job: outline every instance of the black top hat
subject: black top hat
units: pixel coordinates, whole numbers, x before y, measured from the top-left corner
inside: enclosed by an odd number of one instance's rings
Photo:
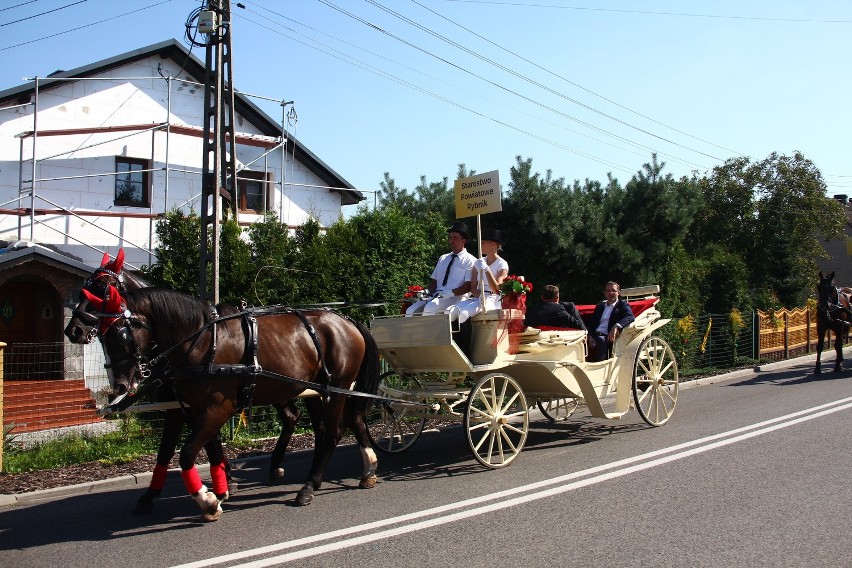
[[[469,240],[468,226],[464,222],[455,221],[451,227],[447,229],[447,232],[455,232],[460,233],[465,240]]]
[[[504,242],[502,232],[500,229],[484,228],[481,231],[481,240],[486,241],[491,241],[496,242],[502,245]]]

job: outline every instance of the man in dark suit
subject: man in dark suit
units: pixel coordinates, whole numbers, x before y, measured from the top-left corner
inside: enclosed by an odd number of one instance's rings
[[[589,329],[594,338],[596,347],[590,360],[597,361],[607,360],[611,348],[621,330],[635,320],[632,310],[627,301],[620,299],[620,284],[611,281],[606,283],[604,293],[606,300],[597,305],[590,321]]]
[[[572,302],[559,302],[559,288],[554,285],[547,285],[541,297],[543,301],[542,305],[527,312],[525,319],[525,325],[532,327],[545,326],[572,328],[586,330],[586,327],[578,311]]]

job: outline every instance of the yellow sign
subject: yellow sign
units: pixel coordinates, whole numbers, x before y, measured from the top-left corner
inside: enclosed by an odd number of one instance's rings
[[[499,180],[499,171],[495,171],[479,174],[456,180],[454,184],[456,209],[456,218],[461,218],[501,211],[502,207]]]
[[[846,251],[848,256],[852,256],[852,236],[847,236],[846,239]]]

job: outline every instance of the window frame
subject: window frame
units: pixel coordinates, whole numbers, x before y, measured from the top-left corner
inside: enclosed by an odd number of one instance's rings
[[[273,196],[274,177],[271,171],[266,172],[246,169],[237,172],[238,202],[238,213],[255,214],[262,215],[269,211],[272,202]],[[247,187],[250,182],[260,182],[265,198],[263,202],[265,209],[258,210],[247,207]]]
[[[151,208],[151,160],[139,158],[135,158],[123,156],[115,156],[115,180],[113,186],[114,205],[124,207]],[[130,166],[141,166],[142,184],[142,200],[136,201],[118,198],[118,185],[120,176],[129,173],[133,173],[132,167],[128,172],[119,172],[119,164],[126,164]]]

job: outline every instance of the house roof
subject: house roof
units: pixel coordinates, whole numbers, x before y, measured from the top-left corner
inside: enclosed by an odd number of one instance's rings
[[[72,258],[28,241],[20,241],[6,248],[0,248],[0,271],[22,264],[34,261],[40,261],[55,268],[83,277],[87,277],[92,274],[95,268]]]
[[[183,67],[184,72],[200,81],[204,79],[205,65],[193,55],[178,40],[172,39],[131,51],[67,71],[58,71],[44,78],[38,77],[39,90],[54,88],[68,83],[67,78],[76,78],[97,75],[132,62],[156,55],[171,59]],[[336,188],[329,190],[341,194],[341,201],[343,205],[357,204],[364,199],[364,195],[295,138],[290,136],[293,143],[293,153],[296,159],[303,163],[329,187]],[[248,120],[265,135],[276,137],[281,136],[281,125],[259,108],[244,95],[235,90],[234,111]],[[35,81],[5,90],[0,91],[0,107],[28,103],[35,89]]]

